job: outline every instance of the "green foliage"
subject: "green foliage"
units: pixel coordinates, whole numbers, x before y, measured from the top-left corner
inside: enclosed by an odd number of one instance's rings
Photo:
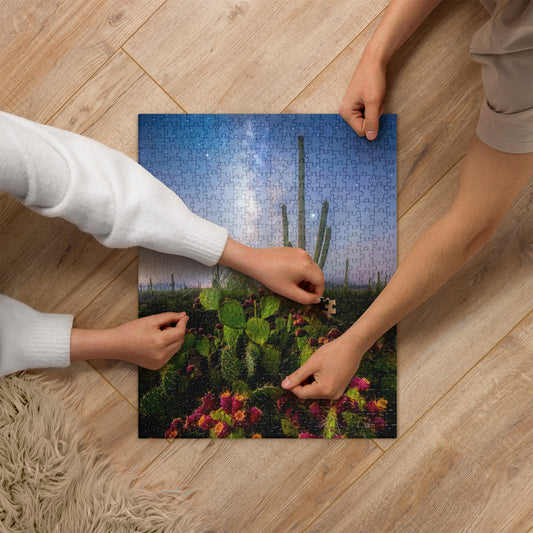
[[[268,322],[264,319],[260,318],[252,318],[247,321],[246,328],[246,333],[250,339],[258,344],[262,345],[268,340],[270,333],[270,326]]]
[[[241,332],[241,330],[239,329],[235,329],[228,326],[224,325],[223,329],[223,333],[224,341],[228,346],[232,347],[236,347],[238,338]]]
[[[306,363],[307,361],[315,351],[314,348],[307,344],[301,348],[300,351],[300,355],[299,364],[300,366]]]
[[[245,355],[245,360],[248,376],[249,378],[253,377],[257,369],[258,364],[261,358],[261,349],[257,345],[252,342],[250,342],[246,348]]]
[[[221,369],[222,374],[225,379],[230,382],[234,381],[238,379],[241,373],[242,367],[242,363],[238,358],[236,353],[234,349],[228,346],[222,350],[220,359]]]
[[[232,389],[235,393],[244,395],[246,398],[250,397],[251,393],[250,389],[247,383],[241,380],[237,380],[232,383]]]
[[[261,298],[261,317],[266,319],[272,315],[277,312],[280,306],[280,301],[278,297],[273,295],[269,295]]]
[[[218,310],[220,301],[220,293],[217,289],[211,288],[206,288],[201,291],[199,296],[200,302],[204,308],[204,309],[209,310]]]
[[[323,434],[324,438],[332,438],[338,433],[337,428],[337,414],[336,409],[333,405],[329,410],[327,414]]]
[[[281,426],[282,430],[286,437],[293,438],[298,438],[299,432],[298,434],[298,430],[291,421],[285,418],[284,417],[281,421]]]
[[[143,396],[140,402],[139,409],[141,415],[148,417],[159,417],[164,409],[164,392],[163,387],[159,386],[150,391]]]
[[[270,377],[275,378],[278,376],[280,365],[280,352],[275,348],[269,345],[265,345],[263,351],[262,366],[270,376]]]
[[[277,317],[275,320],[275,326],[276,330],[282,330],[286,328],[287,320],[282,317]]]
[[[208,357],[210,354],[210,345],[209,341],[206,336],[202,336],[204,337],[197,339],[195,347],[198,352],[204,357]]]
[[[251,403],[255,405],[262,405],[268,402],[275,402],[285,394],[285,391],[280,387],[270,385],[266,385],[253,391],[250,398]]]
[[[246,321],[244,311],[240,303],[236,300],[228,300],[221,305],[219,312],[219,317],[222,324],[231,328],[237,329],[241,329],[246,327]]]

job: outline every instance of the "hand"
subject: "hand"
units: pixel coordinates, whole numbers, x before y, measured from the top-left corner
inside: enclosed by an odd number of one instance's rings
[[[293,373],[285,378],[281,385],[285,389],[289,390],[302,399],[326,399],[335,400],[342,396],[348,385],[358,368],[364,352],[357,351],[347,339],[346,334],[320,347],[310,358],[306,363]]]
[[[179,313],[167,312],[131,321],[115,328],[102,330],[84,330],[73,328],[71,336],[71,360],[88,359],[119,359],[153,370],[157,370],[166,364],[171,357],[180,349],[183,343],[188,317],[184,312]],[[175,327],[169,326],[175,323]]]
[[[353,76],[339,109],[339,113],[360,137],[366,136],[368,140],[373,140],[377,137],[379,126],[379,118],[383,112],[382,104],[386,89],[386,65],[364,54]]]
[[[273,291],[303,304],[308,305],[318,303],[323,292],[325,282],[323,272],[304,249],[288,247],[280,247],[257,249],[250,248],[228,238],[228,242],[220,260],[220,263],[240,271],[254,278]]]

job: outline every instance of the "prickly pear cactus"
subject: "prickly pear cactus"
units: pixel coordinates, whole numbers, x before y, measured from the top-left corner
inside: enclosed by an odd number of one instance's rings
[[[242,365],[241,367],[241,362],[238,358],[235,350],[228,346],[222,350],[220,359],[221,371],[223,376],[226,380],[231,382],[237,380],[240,376]]]
[[[219,312],[219,317],[221,322],[224,326],[228,326],[235,329],[241,329],[246,327],[246,323],[245,314],[243,309],[239,301],[235,300],[228,300],[221,305]]]
[[[268,340],[270,333],[270,326],[268,322],[264,319],[260,318],[252,318],[247,321],[246,327],[246,333],[250,339],[260,345],[263,345]]]

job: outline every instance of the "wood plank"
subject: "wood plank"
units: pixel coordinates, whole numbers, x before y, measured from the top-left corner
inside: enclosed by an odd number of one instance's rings
[[[391,449],[364,475],[354,480],[350,488],[306,530],[310,532],[337,531],[393,532],[474,531],[527,531],[532,527],[533,505],[533,463],[531,459],[533,452],[533,412],[531,400],[533,341],[533,313],[531,313],[503,340]],[[348,511],[353,508],[357,501],[357,513]]]
[[[388,91],[384,104],[384,113],[398,113],[398,215],[402,215],[464,154],[477,122],[483,93],[479,65],[468,58],[468,51],[472,34],[487,18],[487,13],[480,4],[453,0],[440,5],[395,55],[389,64],[387,76]],[[380,21],[380,16],[346,48],[284,111],[288,113],[336,113],[364,49]],[[453,35],[453,52],[449,45]]]
[[[48,124],[90,137],[124,153],[137,160],[138,130],[138,113],[183,113],[178,105],[152,80],[136,64],[124,51],[119,50],[105,66],[87,83],[83,86],[53,118]]]
[[[76,317],[75,326],[84,329],[101,329],[115,327],[125,322],[136,319],[138,315],[137,276],[137,260],[134,261]],[[93,360],[88,363],[108,380],[131,404],[134,408],[138,409],[138,366],[121,360]]]
[[[54,1],[39,0],[35,2],[3,2],[0,14],[0,106],[3,110],[35,120],[44,122],[115,53],[124,41],[136,31],[157,9],[164,0],[102,0],[98,2],[75,2],[67,0]]]
[[[523,296],[533,293],[533,256],[530,251],[533,240],[533,179],[531,179],[502,221],[494,237],[487,245],[429,300],[400,322],[399,341],[401,348],[398,364],[398,431],[400,436],[441,397],[532,309],[531,299]],[[457,184],[459,164],[400,220],[400,234],[408,236],[403,244],[399,254],[404,254],[412,244],[451,204]],[[395,442],[383,439],[376,441],[384,449]]]
[[[204,4],[183,0],[169,0],[123,47],[188,113],[224,112],[239,113],[279,112],[384,8],[387,1],[342,0],[309,3],[304,0],[267,2],[211,3],[207,10]]]
[[[194,440],[177,440],[155,460],[143,474],[143,479],[154,489],[170,489],[183,486],[198,492],[194,496],[195,504],[204,509],[208,519],[217,524],[217,531],[247,531],[251,532],[304,530],[316,515],[327,507],[349,483],[383,454],[370,440],[352,440],[292,442],[281,439],[228,441],[220,440],[198,439]]]
[[[72,384],[79,393],[72,402],[69,398],[67,403],[99,441],[101,447],[117,469],[139,474],[165,449],[171,444],[164,439],[137,439],[137,423],[138,411],[131,405],[100,375],[85,361],[76,361],[69,367],[61,368],[35,369],[27,372],[34,374],[41,373],[47,377],[58,380],[62,384]]]
[[[0,233],[0,248],[2,252],[0,259],[0,292],[17,299],[44,312],[56,312],[76,315],[136,257],[136,249],[113,250],[103,247],[92,236],[83,233],[72,224],[60,219],[47,219],[25,208],[16,219],[16,224],[6,224]],[[0,226],[4,225],[4,220],[0,220]]]

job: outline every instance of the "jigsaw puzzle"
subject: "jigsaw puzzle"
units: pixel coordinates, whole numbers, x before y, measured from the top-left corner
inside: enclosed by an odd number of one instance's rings
[[[280,387],[281,381],[310,358],[316,350],[345,332],[377,297],[396,269],[396,115],[382,115],[378,139],[371,142],[357,136],[339,115],[139,115],[139,162],[181,198],[194,213],[228,229],[230,237],[253,247],[296,246],[306,249],[325,273],[326,286],[321,304],[306,307],[275,294],[243,274],[221,266],[207,267],[185,258],[139,249],[139,317],[167,311],[186,311],[190,318],[183,346],[162,369],[152,371],[139,367],[139,438],[371,438],[396,437],[396,328],[392,328],[371,347],[342,397],[338,401],[316,400],[302,401]]]

